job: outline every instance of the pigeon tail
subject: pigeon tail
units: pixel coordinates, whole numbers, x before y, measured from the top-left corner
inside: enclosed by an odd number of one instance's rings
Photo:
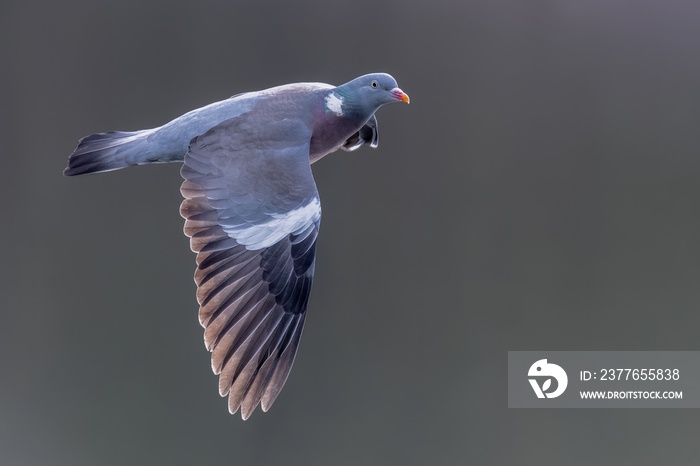
[[[64,170],[64,175],[69,176],[110,171],[120,169],[128,166],[158,162],[149,156],[147,136],[153,133],[152,129],[132,132],[119,132],[97,133],[82,138],[74,151],[69,157],[68,165]]]

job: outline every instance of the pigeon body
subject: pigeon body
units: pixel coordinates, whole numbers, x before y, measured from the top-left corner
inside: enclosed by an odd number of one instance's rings
[[[219,375],[219,393],[227,397],[231,414],[239,409],[246,420],[259,403],[266,412],[278,396],[290,372],[302,332],[314,271],[316,242],[322,209],[309,164],[338,149],[354,150],[366,143],[375,148],[379,144],[375,111],[384,104],[409,100],[390,75],[380,73],[362,76],[339,87],[318,83],[290,84],[256,92],[244,93],[187,113],[158,128],[132,132],[97,133],[83,138],[69,159],[66,175],[100,172],[149,163],[183,162],[181,192],[185,198],[180,209],[192,250],[197,253],[196,283],[200,322],[205,329],[205,345],[212,354],[212,370]]]

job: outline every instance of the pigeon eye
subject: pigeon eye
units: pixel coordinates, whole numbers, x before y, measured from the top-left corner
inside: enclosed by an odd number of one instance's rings
[[[378,86],[378,82],[373,80],[371,83],[371,87],[373,88],[377,88]]]

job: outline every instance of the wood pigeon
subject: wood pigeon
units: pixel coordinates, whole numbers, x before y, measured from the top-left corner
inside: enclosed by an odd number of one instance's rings
[[[378,73],[361,76],[340,86],[317,83],[297,83],[237,95],[187,113],[158,128],[129,132],[109,132],[85,136],[71,155],[64,173],[69,176],[109,171],[133,165],[184,161],[181,171],[183,202],[179,211],[185,220],[184,230],[197,257],[196,281],[200,323],[204,328],[205,347],[212,353],[212,369],[219,377],[219,394],[227,396],[230,413],[240,410],[246,420],[259,403],[266,412],[278,396],[290,373],[303,328],[314,272],[316,242],[321,218],[321,207],[310,164],[339,149],[351,151],[365,144],[378,147],[378,128],[375,113],[384,104],[410,101],[391,75]]]

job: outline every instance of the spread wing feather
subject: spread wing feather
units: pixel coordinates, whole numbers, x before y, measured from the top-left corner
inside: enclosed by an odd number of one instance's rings
[[[181,213],[185,220],[184,230],[197,257],[195,277],[200,322],[205,329],[205,345],[212,354],[212,369],[219,377],[219,393],[228,396],[229,411],[234,414],[240,408],[243,419],[247,419],[259,403],[265,412],[273,404],[289,375],[302,333],[314,272],[316,240],[320,222],[320,204],[309,164],[310,130],[302,123],[290,121],[265,122],[264,118],[254,127],[237,118],[220,124],[192,141],[181,171],[184,181],[180,190],[185,198],[181,206]]]

